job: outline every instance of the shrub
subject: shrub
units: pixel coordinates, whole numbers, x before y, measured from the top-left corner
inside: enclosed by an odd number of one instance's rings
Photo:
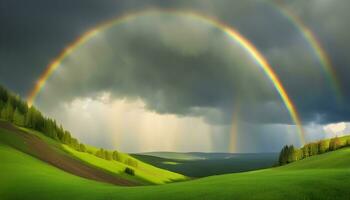
[[[130,175],[133,176],[135,175],[135,171],[132,169],[128,167],[126,167],[124,171],[125,173]]]

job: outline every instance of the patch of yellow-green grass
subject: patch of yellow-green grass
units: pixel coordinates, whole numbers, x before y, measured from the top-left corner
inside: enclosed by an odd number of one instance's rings
[[[139,166],[135,167],[129,166],[121,162],[113,160],[108,160],[102,159],[91,154],[83,152],[79,152],[73,149],[66,145],[62,145],[64,149],[75,157],[89,164],[105,170],[114,174],[125,176],[129,176],[124,173],[125,168],[128,167],[134,170],[136,176],[148,182],[155,184],[162,184],[175,181],[180,181],[188,179],[180,174],[161,169],[145,163],[130,156],[131,155],[120,153],[122,156],[122,160],[130,158],[137,160]]]

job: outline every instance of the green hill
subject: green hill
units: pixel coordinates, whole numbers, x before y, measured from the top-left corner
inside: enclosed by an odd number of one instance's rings
[[[0,121],[0,142],[20,151],[33,156],[65,171],[83,177],[99,181],[121,185],[130,185],[161,184],[176,181],[184,180],[187,178],[182,175],[158,168],[138,160],[126,154],[119,152],[120,161],[103,159],[95,156],[95,151],[98,151],[97,148],[91,147],[86,147],[90,153],[77,151],[69,146],[47,137],[36,131],[24,128],[19,128],[7,122]],[[130,166],[123,162],[129,159],[133,159],[137,162],[137,166]],[[130,175],[124,172],[127,167],[134,171],[134,175]]]
[[[0,129],[0,156],[1,160],[0,171],[0,199],[107,199],[294,199],[348,199],[350,195],[350,148],[345,148],[335,151],[311,157],[280,167],[248,172],[225,175],[215,176],[184,182],[153,186],[123,187],[86,179],[59,169],[31,155],[28,144],[25,144],[22,138],[7,129]],[[55,144],[45,140],[50,147]]]

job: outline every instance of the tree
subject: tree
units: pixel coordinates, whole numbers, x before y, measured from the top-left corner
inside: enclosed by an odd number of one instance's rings
[[[310,145],[309,143],[309,148],[310,156],[317,155],[319,151],[318,144],[319,143],[311,143]]]
[[[125,164],[133,167],[137,167],[138,165],[137,161],[133,159],[129,158],[125,160]]]
[[[319,141],[318,144],[318,154],[321,154],[327,152],[329,149],[329,145],[327,141],[323,140],[324,141]]]
[[[71,138],[70,145],[71,147],[77,150],[79,150],[79,143],[77,139],[75,138]]]
[[[12,122],[13,118],[14,110],[12,105],[11,102],[7,102],[3,109],[2,108],[1,114],[1,118],[7,121]]]
[[[95,155],[98,157],[99,157],[103,159],[105,159],[105,155],[104,150],[103,148],[99,148],[101,149],[97,151]]]
[[[84,152],[86,152],[86,149],[85,145],[81,143],[79,146],[79,151]]]
[[[289,148],[286,144],[282,149],[279,156],[279,163],[280,165],[284,165],[287,164],[288,160],[288,148]]]
[[[119,161],[120,162],[121,161],[121,157],[117,151],[113,151],[112,156],[113,160]]]
[[[34,128],[34,108],[32,107],[31,106],[26,114],[26,118],[25,116],[26,121],[25,122],[25,126],[30,128]]]
[[[302,149],[295,149],[294,152],[295,161],[302,160],[303,158],[303,153]]]
[[[4,87],[0,86],[0,100],[3,102],[7,102],[8,100],[9,93]]]
[[[330,140],[329,146],[329,150],[332,151],[339,149],[341,146],[341,142],[339,138],[337,137],[333,138]]]
[[[0,119],[1,117],[1,112],[5,105],[5,104],[0,98]]]
[[[310,156],[309,151],[309,146],[307,145],[306,144],[303,148],[302,146],[303,158],[306,158]]]
[[[23,126],[25,125],[25,120],[24,115],[20,112],[18,108],[16,108],[13,116],[13,121],[16,125]]]
[[[71,143],[71,136],[70,132],[66,131],[65,130],[64,135],[62,141],[64,144],[70,145]]]
[[[293,145],[291,145],[288,147],[287,156],[287,163],[290,163],[296,161],[295,154],[295,149]]]
[[[105,156],[105,159],[108,160],[112,160],[112,153],[108,151],[106,151],[104,152]]]

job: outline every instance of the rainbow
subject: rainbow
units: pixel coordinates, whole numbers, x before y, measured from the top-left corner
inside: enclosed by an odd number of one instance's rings
[[[340,82],[338,78],[337,74],[327,53],[319,40],[314,32],[295,14],[291,10],[284,6],[282,2],[275,0],[273,6],[276,7],[280,14],[293,24],[294,27],[300,32],[304,39],[309,45],[318,59],[322,67],[323,71],[331,85],[332,88],[336,95],[338,102],[342,101],[343,94]]]
[[[141,16],[153,14],[170,14],[178,16],[183,16],[193,18],[204,22],[223,31],[223,32],[235,42],[255,61],[272,83],[286,107],[293,121],[297,127],[299,136],[303,145],[304,143],[304,132],[301,121],[295,106],[286,91],[278,77],[266,59],[252,43],[238,32],[238,31],[214,18],[209,17],[198,13],[188,11],[166,10],[146,10],[125,15],[108,21],[99,25],[82,35],[61,52],[47,67],[36,83],[34,88],[30,92],[28,96],[28,101],[31,106],[48,79],[59,66],[62,61],[73,51],[88,40],[100,32],[113,26],[124,23]]]

